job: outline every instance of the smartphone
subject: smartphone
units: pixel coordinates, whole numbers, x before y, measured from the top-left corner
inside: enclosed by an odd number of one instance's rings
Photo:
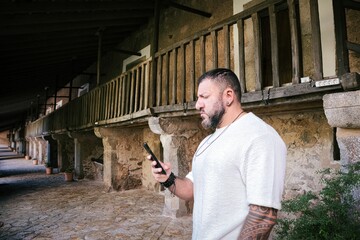
[[[150,148],[146,142],[143,145],[147,152],[151,155],[153,160],[156,161],[156,166],[154,167],[159,168],[161,168],[162,169],[161,174],[165,174],[166,176],[166,172],[161,165],[159,161]]]

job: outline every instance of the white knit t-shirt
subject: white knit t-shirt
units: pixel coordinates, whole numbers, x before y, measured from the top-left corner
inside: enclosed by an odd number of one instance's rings
[[[192,170],[186,177],[193,181],[194,187],[193,232],[192,238],[200,240],[213,239],[237,239],[249,210],[249,204],[270,207],[280,210],[284,183],[286,159],[286,147],[282,139],[274,129],[252,113],[248,113],[231,124],[228,129],[224,128],[217,129],[214,134],[209,136],[202,141],[193,159]],[[203,153],[202,151],[209,143],[210,145]],[[225,131],[220,137],[221,131]]]

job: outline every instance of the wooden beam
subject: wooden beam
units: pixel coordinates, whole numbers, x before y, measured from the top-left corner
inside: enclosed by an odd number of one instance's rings
[[[345,9],[340,0],[338,1],[335,0],[331,2],[333,2],[334,16],[335,33],[336,43],[336,48],[337,70],[337,74],[341,76],[342,75],[346,73],[350,72],[349,62],[348,51],[346,44],[347,35],[346,26]]]
[[[200,70],[201,74],[205,73],[206,68],[205,57],[205,37],[202,35],[199,40],[200,42]]]
[[[243,19],[241,19],[237,21],[238,33],[238,44],[239,54],[238,52],[239,58],[239,77],[241,89],[242,93],[246,92],[246,88],[245,69],[245,52],[244,33],[244,23]]]
[[[4,16],[0,16],[0,27],[16,27],[20,26],[33,25],[45,25],[50,24],[52,25],[65,23],[72,24],[76,22],[89,23],[96,21],[108,21],[123,20],[127,21],[128,19],[149,17],[153,15],[153,11],[149,9],[147,10],[133,10],[111,11],[98,11],[96,10],[92,12],[50,13],[29,14],[17,15],[7,15],[6,18]]]
[[[27,34],[44,33],[48,33],[62,31],[72,31],[84,29],[97,29],[105,27],[115,27],[113,26],[121,27],[123,26],[128,27],[130,26],[135,27],[140,25],[144,23],[144,18],[137,18],[125,21],[123,19],[119,20],[108,20],[102,21],[82,22],[64,23],[54,24],[45,24],[23,25],[19,26],[15,28],[10,28],[4,29],[0,32],[0,36],[18,35]]]
[[[186,52],[185,45],[181,45],[181,63],[180,63],[182,67],[181,72],[181,103],[185,103],[186,101]]]
[[[117,52],[130,55],[141,56],[141,53],[133,51],[121,49],[116,48],[114,49],[113,49],[110,51]]]
[[[72,2],[45,2],[18,2],[20,1],[1,3],[0,6],[0,14],[19,14],[52,13],[57,12],[61,13],[66,12],[81,12],[88,11],[86,12],[101,11],[113,11],[122,10],[145,9],[153,9],[153,1],[143,0],[131,1],[107,1],[99,3],[99,2],[90,1]]]
[[[164,3],[162,4],[168,5],[175,8],[182,10],[199,15],[205,17],[209,18],[213,15],[212,14],[204,11],[189,7],[175,2],[170,0],[166,0],[161,2]]]
[[[298,39],[299,41],[299,35],[297,25],[297,17],[296,13],[295,0],[287,0],[289,11],[290,28],[291,34],[291,39],[292,59],[292,84],[298,84],[300,81],[300,57],[299,44]]]
[[[150,100],[149,104],[151,108],[152,107],[156,105],[156,90],[157,84],[156,86],[157,67],[156,54],[158,50],[159,38],[159,28],[160,8],[160,0],[155,0],[154,3],[154,28],[152,37],[151,48],[151,56],[153,60],[152,63],[151,68],[150,89],[151,93],[150,96]]]
[[[323,66],[322,59],[321,42],[320,23],[319,18],[318,1],[316,0],[310,0],[310,8],[311,28],[312,34],[311,38],[312,44],[312,55],[314,67],[314,72],[313,79],[315,80],[319,80],[323,78],[323,69],[322,64]]]
[[[173,66],[172,83],[172,99],[171,104],[176,104],[177,102],[177,59],[178,55],[177,52],[177,48],[173,49]]]
[[[225,60],[224,62],[225,68],[230,68],[230,48],[229,25],[225,25],[223,28],[224,34],[224,54]]]
[[[195,72],[195,45],[194,41],[191,41],[190,44],[189,49],[190,47],[190,101],[194,101],[195,99],[195,95],[196,95],[195,91],[196,87]]]
[[[271,53],[272,73],[272,77],[273,87],[278,87],[280,86],[279,75],[279,63],[278,42],[278,32],[277,25],[276,20],[277,22],[275,6],[271,5],[269,8],[270,31],[271,39]]]
[[[165,55],[165,76],[164,78],[165,84],[164,88],[165,92],[165,105],[169,105],[170,101],[169,97],[170,95],[170,91],[169,87],[170,87],[169,81],[170,77],[170,70],[169,72],[170,66],[170,52],[167,52]]]
[[[255,90],[261,90],[262,88],[262,74],[261,55],[261,48],[262,50],[261,43],[261,38],[260,21],[258,13],[253,13],[252,16],[253,25],[254,39],[254,45],[255,65],[255,76],[256,74],[255,83]]]
[[[217,38],[217,34],[216,30],[215,30],[211,32],[212,44],[212,52],[213,50],[212,54],[213,58],[212,57],[213,63],[213,67],[214,69],[218,67],[218,51]]]

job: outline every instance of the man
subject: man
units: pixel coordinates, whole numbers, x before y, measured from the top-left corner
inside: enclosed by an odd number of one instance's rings
[[[276,221],[277,211],[281,206],[281,199],[284,185],[286,148],[285,144],[275,130],[252,113],[247,113],[243,110],[240,102],[241,92],[239,81],[235,74],[229,69],[216,69],[203,74],[198,81],[198,89],[196,107],[200,112],[203,128],[216,128],[214,133],[206,137],[199,145],[193,157],[192,171],[184,178],[175,177],[171,170],[171,166],[168,162],[162,164],[167,174],[161,174],[161,168],[155,168],[155,160],[152,164],[152,171],[154,178],[165,186],[174,194],[180,198],[186,200],[194,199],[193,220],[193,239],[267,239]]]

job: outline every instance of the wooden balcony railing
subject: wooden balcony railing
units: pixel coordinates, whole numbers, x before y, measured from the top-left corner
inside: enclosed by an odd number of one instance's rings
[[[140,64],[116,78],[92,90],[88,93],[70,102],[56,111],[29,124],[26,132],[26,136],[37,136],[72,130],[83,130],[97,126],[124,122],[156,113],[180,111],[186,111],[194,108],[197,87],[196,80],[201,74],[210,69],[221,67],[233,69],[239,77],[243,93],[242,103],[247,104],[272,99],[285,98],[323,91],[342,89],[339,85],[322,88],[315,88],[309,83],[301,84],[302,71],[301,60],[303,56],[300,45],[299,20],[297,1],[293,0],[269,0],[252,7],[182,41],[159,51],[153,57],[153,61],[149,60]],[[321,50],[317,6],[317,1],[310,1],[311,5],[309,13],[312,17],[312,50],[313,73],[311,77],[315,80],[321,80],[322,76]],[[285,50],[279,48],[280,39],[285,38],[282,27],[280,17],[287,19],[289,23],[286,27],[288,34],[288,50],[290,55],[285,61],[282,55]],[[283,74],[283,65],[288,65],[289,74]],[[252,78],[247,75],[247,71],[254,71]],[[254,49],[253,54],[246,52],[250,49]],[[248,64],[252,64],[254,68],[249,68]],[[248,41],[253,44],[248,48]]]

